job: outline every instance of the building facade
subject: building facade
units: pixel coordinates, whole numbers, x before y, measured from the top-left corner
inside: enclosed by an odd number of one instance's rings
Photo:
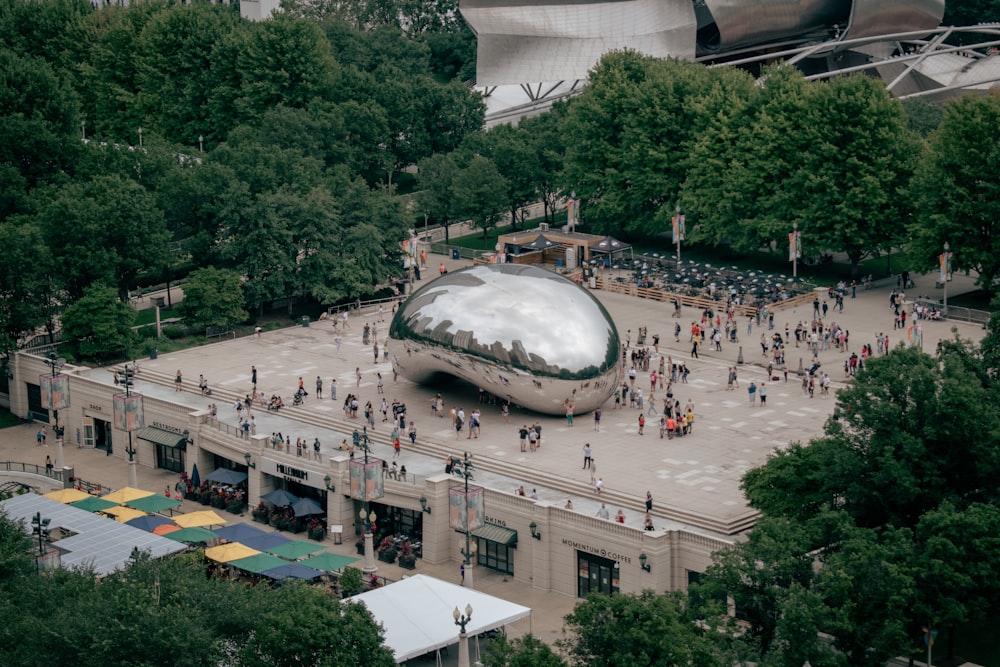
[[[485,524],[470,535],[477,567],[497,571],[539,589],[571,596],[584,596],[593,591],[625,592],[682,590],[710,564],[712,552],[730,546],[738,537],[701,528],[644,531],[487,486],[484,490]],[[294,447],[274,447],[268,435],[245,437],[204,410],[196,410],[158,397],[144,396],[144,427],[132,433],[132,445],[138,465],[191,474],[196,464],[202,477],[220,467],[248,473],[247,502],[252,509],[266,493],[279,488],[316,500],[327,510],[327,522],[335,541],[355,542],[363,527],[358,515],[364,504],[350,496],[350,459],[346,453],[320,458],[296,455]],[[460,478],[443,472],[439,474],[384,480],[384,497],[371,504],[377,524],[389,522],[393,531],[420,543],[422,559],[435,564],[454,562],[457,571],[465,544],[465,534],[450,528],[449,490],[464,483]],[[115,425],[113,401],[124,390],[98,378],[109,370],[67,366],[63,370],[69,377],[70,405],[59,412],[59,423],[65,428],[64,447],[96,448],[107,452],[107,466],[128,466],[129,434]],[[51,373],[45,359],[19,352],[11,365],[10,397],[12,414],[52,424],[52,416],[42,403],[39,377]]]

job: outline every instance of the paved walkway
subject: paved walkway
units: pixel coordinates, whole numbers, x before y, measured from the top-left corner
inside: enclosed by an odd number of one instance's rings
[[[381,323],[373,310],[352,317],[338,349],[330,322],[319,322],[162,355],[157,360],[141,359],[136,391],[197,409],[216,401],[221,422],[237,423],[231,398],[250,392],[250,365],[258,368],[258,388],[268,395],[278,392],[289,400],[301,375],[310,394],[304,406],[274,414],[255,410],[258,434],[279,431],[294,438],[320,439],[326,457],[353,428],[340,409],[346,393],[357,390],[362,403],[380,404],[376,372],[384,377],[386,399],[405,401],[418,429],[417,447],[404,446],[401,462],[420,477],[442,472],[441,451],[473,453],[493,473],[481,473],[476,481],[500,490],[537,489],[540,499],[563,504],[569,497],[578,511],[595,515],[602,499],[613,512],[623,507],[629,525],[641,526],[643,497],[648,489],[653,493],[657,528],[679,527],[683,513],[730,517],[748,512],[738,484],[746,470],[763,462],[772,449],[819,436],[835,401],[803,396],[795,372],[801,358],[806,366],[811,358],[803,349],[789,349],[789,382],[769,383],[768,407],[749,407],[745,389],[750,381],[767,382],[757,327],[747,336],[745,321],[740,328],[744,364],[739,366],[740,391],[726,392],[726,369],[736,364],[741,346],[724,343],[722,352],[703,352],[697,360],[690,359],[686,334],[675,344],[670,305],[604,292],[594,292],[611,313],[621,332],[647,327],[650,335],[660,333],[660,353],[687,362],[692,371],[688,385],[678,385],[677,399],[694,401],[697,418],[693,435],[675,440],[658,439],[655,418],[649,415],[645,435],[637,435],[638,410],[604,408],[600,432],[594,431],[592,415],[578,415],[572,428],[563,419],[515,412],[505,424],[496,405],[478,405],[478,390],[455,380],[435,387],[419,386],[401,379],[394,383],[389,363],[373,361],[371,348],[360,341],[364,322],[375,324],[382,340],[388,329],[388,312]],[[532,631],[547,642],[556,639],[576,599],[541,592],[488,571],[476,570],[476,588],[534,608]],[[894,330],[888,305],[889,287],[857,292],[857,299],[846,298],[845,309],[829,317],[849,330],[852,351],[869,342],[881,331],[890,335],[895,345],[904,335]],[[66,447],[66,460],[82,478],[117,488],[127,484],[127,464],[96,451]],[[446,404],[483,409],[481,438],[458,440],[446,419],[430,416],[430,397],[441,391]],[[42,463],[54,447],[36,448],[32,426],[0,430],[0,459]],[[953,325],[962,337],[979,339],[983,332],[978,325],[924,321],[925,349],[948,335]],[[538,419],[543,425],[543,445],[536,454],[519,452],[518,425]],[[176,481],[176,474],[139,466],[139,486],[159,492]],[[844,379],[843,354],[831,348],[818,356],[837,388]],[[591,471],[582,469],[583,443],[589,442],[605,490],[599,500],[593,492]],[[777,331],[812,317],[812,304],[778,314],[775,321]],[[439,565],[418,562],[418,571],[454,581],[458,578],[457,562]],[[392,457],[380,413],[375,426],[375,455]],[[938,295],[932,275],[918,278],[911,295]],[[196,385],[202,372],[215,392],[211,398],[200,397]],[[379,574],[397,579],[406,573],[396,566],[379,563]],[[185,392],[175,392],[171,382],[177,369],[183,371]],[[317,374],[324,380],[324,400],[317,399],[313,391]],[[348,544],[328,546],[339,553],[352,553],[353,539]],[[434,256],[424,279],[435,276],[440,257]],[[329,379],[337,378],[337,400],[329,399]],[[93,377],[112,383],[112,374],[95,370]],[[450,271],[468,264],[445,259]],[[682,328],[689,328],[693,311],[681,318]],[[648,374],[640,374],[640,387],[648,391]],[[949,291],[963,292],[958,276]],[[356,387],[355,368],[363,372],[360,387]],[[524,634],[528,627],[514,627],[513,634]]]

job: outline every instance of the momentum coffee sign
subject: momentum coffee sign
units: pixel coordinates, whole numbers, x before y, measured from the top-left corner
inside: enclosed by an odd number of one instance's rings
[[[615,561],[623,563],[631,564],[631,557],[603,548],[581,543],[568,538],[563,538],[562,543],[565,545],[582,552],[597,555]]]

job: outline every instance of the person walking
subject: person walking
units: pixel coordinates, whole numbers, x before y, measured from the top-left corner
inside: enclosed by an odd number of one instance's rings
[[[585,443],[583,447],[584,459],[582,468],[585,469],[589,468],[591,464],[591,456],[592,452],[591,447],[589,443]]]
[[[751,382],[748,388],[749,407],[754,407],[756,403],[756,396],[757,388],[754,382]]]
[[[644,435],[645,418],[644,414],[640,413],[638,420],[638,435]]]
[[[765,384],[766,383],[762,383],[759,389],[760,405],[762,407],[766,407],[767,391]]]
[[[650,513],[652,511],[653,503],[653,499],[651,491],[647,491],[645,502],[645,508],[647,513]]]
[[[603,479],[599,477],[595,483],[595,493],[596,495],[600,495],[602,491],[603,487]]]
[[[257,389],[257,370],[255,366],[256,365],[252,365],[251,370],[251,377],[252,389],[255,390]]]
[[[316,390],[316,399],[322,399],[323,381],[319,375],[317,375],[315,384]]]
[[[594,411],[594,430],[598,432],[600,431],[601,411],[600,407]]]

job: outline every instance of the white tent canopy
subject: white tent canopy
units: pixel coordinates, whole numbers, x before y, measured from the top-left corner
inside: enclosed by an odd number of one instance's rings
[[[352,597],[350,601],[360,601],[369,609],[375,620],[384,626],[386,645],[393,651],[397,664],[458,642],[459,631],[451,614],[456,607],[462,612],[470,604],[474,614],[465,629],[470,636],[485,632],[529,616],[531,609],[490,595],[424,575],[415,575],[389,585]]]

